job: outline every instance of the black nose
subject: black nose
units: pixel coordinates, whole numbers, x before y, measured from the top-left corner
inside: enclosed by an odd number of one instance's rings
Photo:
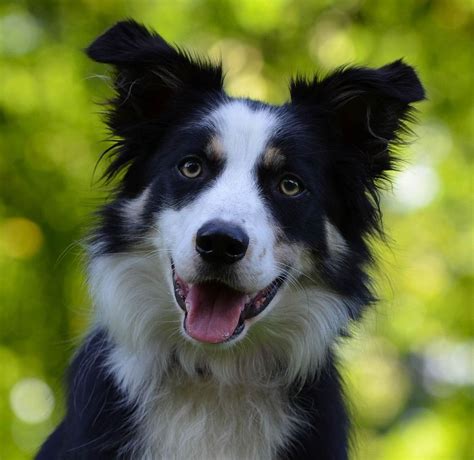
[[[210,263],[221,264],[231,264],[240,260],[245,256],[249,243],[249,238],[242,228],[233,224],[218,220],[214,220],[206,223],[198,230],[196,237],[196,249],[203,259]]]

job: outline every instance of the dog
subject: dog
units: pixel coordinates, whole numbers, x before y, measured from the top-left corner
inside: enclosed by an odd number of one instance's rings
[[[374,260],[368,240],[382,235],[379,193],[397,162],[397,149],[413,117],[413,103],[424,99],[424,89],[413,68],[399,60],[379,68],[343,67],[323,78],[294,78],[289,85],[290,101],[278,106],[243,98],[230,97],[224,92],[221,66],[169,45],[160,35],[129,19],[118,23],[95,40],[86,51],[90,59],[113,66],[114,94],[106,120],[116,142],[107,152],[110,160],[105,178],[119,183],[110,201],[100,211],[97,225],[88,242],[88,280],[96,314],[90,331],[69,369],[67,412],[62,422],[40,449],[37,459],[299,459],[340,460],[349,458],[350,423],[333,345],[376,299],[368,270]]]

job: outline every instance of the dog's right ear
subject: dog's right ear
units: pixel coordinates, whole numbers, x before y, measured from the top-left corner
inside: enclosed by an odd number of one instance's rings
[[[112,65],[116,70],[114,82],[116,97],[112,102],[112,112],[108,121],[113,133],[124,138],[133,126],[144,122],[156,120],[160,123],[177,111],[175,104],[181,104],[183,100],[195,100],[222,91],[223,85],[222,67],[200,59],[193,58],[188,54],[171,46],[160,36],[132,20],[126,20],[118,23],[96,39],[86,50],[88,56],[95,61]]]

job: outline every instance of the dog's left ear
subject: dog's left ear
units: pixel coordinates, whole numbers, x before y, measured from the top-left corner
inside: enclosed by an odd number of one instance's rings
[[[293,104],[304,106],[308,109],[314,108],[320,116],[327,117],[331,128],[335,130],[335,134],[347,147],[357,149],[363,157],[358,160],[365,162],[371,168],[370,175],[375,179],[391,166],[388,148],[389,144],[397,141],[400,133],[406,128],[405,124],[409,119],[411,104],[424,99],[424,90],[413,68],[399,60],[377,69],[358,67],[341,68],[322,80],[316,78],[309,82],[302,79],[293,80],[290,85],[290,93]]]
[[[425,96],[423,87],[414,70],[400,60],[377,69],[358,67],[341,68],[322,80],[316,78],[309,82],[299,78],[291,82],[290,89],[292,103],[308,123],[313,123],[327,135],[331,144],[329,174],[330,186],[335,193],[331,193],[327,206],[329,219],[336,225],[346,238],[359,239],[368,233],[381,229],[378,189],[381,180],[386,179],[386,172],[394,168],[393,145],[400,141],[400,135],[408,130],[407,124],[411,119],[412,103],[423,100]]]

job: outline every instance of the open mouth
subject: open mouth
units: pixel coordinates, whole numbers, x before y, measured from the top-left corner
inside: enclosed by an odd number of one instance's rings
[[[190,284],[183,281],[176,273],[174,265],[172,263],[173,280],[175,297],[178,304],[185,313],[184,328],[191,337],[198,341],[208,343],[223,343],[232,340],[243,332],[245,325],[245,321],[255,317],[264,311],[274,297],[285,280],[285,275],[279,276],[265,288],[252,296],[237,290],[219,281],[207,281],[202,283]]]

